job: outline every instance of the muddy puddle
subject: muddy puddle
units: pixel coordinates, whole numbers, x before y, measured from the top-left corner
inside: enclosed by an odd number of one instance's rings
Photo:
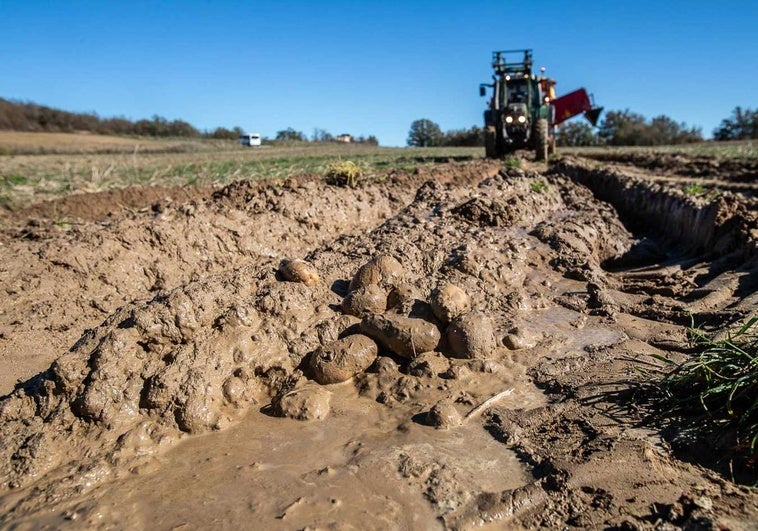
[[[0,401],[0,527],[343,529],[465,529],[479,526],[624,528],[643,529],[660,521],[682,526],[695,521],[741,529],[757,515],[755,494],[724,480],[720,470],[682,461],[661,429],[645,424],[635,393],[643,375],[638,362],[685,349],[684,318],[733,323],[755,311],[755,214],[737,198],[714,204],[695,201],[615,173],[578,164],[558,166],[549,173],[514,169],[494,175],[489,167],[472,167],[458,181],[445,165],[425,183],[399,180],[352,190],[309,181],[272,188],[237,183],[200,202],[159,207],[153,215],[131,216],[61,234],[42,223],[4,234],[7,250],[21,251],[21,264],[5,260],[7,292],[24,320],[4,314],[2,365],[23,382]],[[35,360],[14,353],[14,346],[45,345],[47,350]],[[64,248],[95,258],[101,248],[106,261],[65,259]],[[37,300],[46,300],[47,327],[39,327]],[[128,283],[118,281],[126,264],[139,274]]]
[[[90,501],[66,510],[65,517],[77,523],[132,523],[144,528],[247,527],[254,518],[256,528],[283,529],[350,527],[366,529],[385,529],[398,526],[410,529],[441,529],[430,499],[443,510],[451,510],[480,489],[501,490],[525,485],[528,475],[514,453],[495,441],[477,422],[444,432],[409,420],[403,412],[390,410],[344,386],[334,389],[331,415],[321,423],[308,423],[270,417],[253,410],[236,426],[223,432],[186,441],[159,459],[156,472],[129,479],[107,489],[94,504]],[[60,518],[48,521],[57,527],[67,522]]]

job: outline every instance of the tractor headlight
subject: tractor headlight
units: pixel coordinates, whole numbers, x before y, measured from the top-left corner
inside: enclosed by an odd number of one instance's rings
[[[505,121],[507,124],[511,124],[513,121],[513,117],[511,116],[507,116],[505,117]]]
[[[522,115],[518,117],[518,122],[522,124],[524,124],[526,121],[526,117]]]

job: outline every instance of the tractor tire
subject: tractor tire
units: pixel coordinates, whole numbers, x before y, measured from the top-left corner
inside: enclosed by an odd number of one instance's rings
[[[485,154],[487,158],[497,158],[500,156],[497,149],[497,145],[496,130],[494,126],[487,126],[485,129],[484,136]]]
[[[534,134],[534,140],[536,160],[539,161],[547,161],[549,152],[549,131],[547,119],[538,119],[535,125]]]
[[[550,155],[554,155],[556,151],[556,140],[555,135],[551,135],[549,139],[548,148],[548,154]]]

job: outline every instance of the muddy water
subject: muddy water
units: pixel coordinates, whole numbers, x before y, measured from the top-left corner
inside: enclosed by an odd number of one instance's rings
[[[456,429],[438,430],[410,419],[407,409],[391,409],[357,394],[351,385],[333,386],[332,413],[322,422],[302,422],[271,417],[253,410],[237,426],[223,432],[188,440],[160,458],[158,470],[109,485],[96,502],[83,502],[46,520],[55,527],[67,524],[170,529],[221,527],[252,527],[262,529],[340,528],[345,529],[438,529],[437,513],[453,509],[468,498],[468,492],[497,492],[527,484],[529,475],[512,451],[496,441],[473,419]],[[517,401],[524,402],[524,394]]]

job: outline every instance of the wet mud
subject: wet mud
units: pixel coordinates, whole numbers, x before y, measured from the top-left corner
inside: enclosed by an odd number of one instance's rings
[[[125,521],[158,528],[248,525],[252,519],[265,528],[458,529],[478,526],[651,528],[657,525],[747,528],[758,518],[757,494],[733,483],[716,464],[686,457],[664,430],[646,422],[639,406],[640,361],[687,348],[682,326],[690,319],[723,326],[756,312],[755,210],[741,198],[696,203],[665,187],[569,159],[545,171],[498,168],[483,162],[441,164],[425,178],[397,175],[382,184],[350,189],[307,179],[279,184],[235,183],[203,199],[157,206],[144,213],[120,212],[109,222],[88,220],[64,229],[42,219],[3,232],[3,287],[9,301],[0,319],[4,396],[0,401],[0,525],[7,527],[122,527]]]

